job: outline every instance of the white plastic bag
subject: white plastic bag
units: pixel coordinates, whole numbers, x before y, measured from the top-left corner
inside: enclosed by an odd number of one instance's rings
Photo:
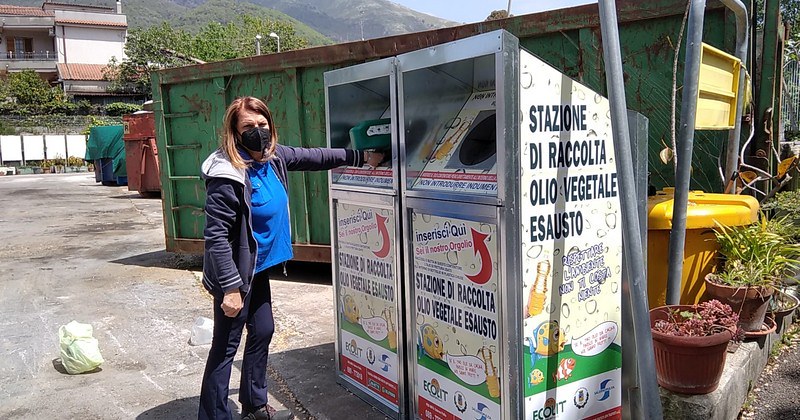
[[[73,321],[68,324],[60,327],[59,332],[61,363],[69,374],[79,374],[93,370],[104,362],[99,350],[98,342],[93,336],[93,327],[89,324],[83,324]]]
[[[194,346],[210,344],[212,342],[213,332],[213,320],[205,317],[198,317],[196,320],[192,329],[189,343]]]

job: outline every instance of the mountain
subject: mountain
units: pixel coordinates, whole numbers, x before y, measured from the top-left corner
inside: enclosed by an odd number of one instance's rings
[[[301,21],[336,41],[349,41],[387,36],[404,33],[421,31],[455,25],[456,23],[414,11],[388,0],[329,0],[325,1],[311,0],[249,0],[253,3],[280,11]]]
[[[240,16],[245,15],[261,16],[278,21],[287,21],[292,23],[297,35],[307,39],[311,46],[331,44],[332,40],[300,21],[290,16],[275,10],[251,3],[234,0],[209,0],[193,8],[188,8],[182,15],[169,20],[173,27],[186,30],[191,33],[213,21],[224,23],[238,20]]]
[[[192,32],[211,20],[226,22],[235,19],[242,13],[263,14],[277,19],[284,14],[289,16],[333,40],[339,42],[387,36],[451,26],[457,23],[417,12],[387,0],[188,0],[122,0],[123,11],[127,15],[130,28],[146,27],[166,21]],[[58,0],[59,3],[71,3],[115,7],[115,0]],[[40,7],[43,0],[0,0],[0,4]],[[325,43],[307,29],[297,25],[297,33],[309,38],[313,46]]]

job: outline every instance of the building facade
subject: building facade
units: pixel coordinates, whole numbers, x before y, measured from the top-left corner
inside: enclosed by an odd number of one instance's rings
[[[35,71],[44,79],[61,86],[67,94],[78,100],[85,99],[97,104],[119,101],[128,101],[133,98],[107,93],[108,82],[104,81],[103,69],[113,57],[120,61],[124,58],[124,47],[127,34],[127,18],[122,12],[121,2],[117,1],[115,8],[69,4],[45,1],[41,8],[0,5],[0,72],[17,72],[30,69]]]

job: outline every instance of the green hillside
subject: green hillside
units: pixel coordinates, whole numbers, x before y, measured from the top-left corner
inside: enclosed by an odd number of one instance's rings
[[[294,27],[297,35],[308,40],[311,46],[331,44],[331,40],[299,21],[283,13],[250,3],[231,0],[209,0],[203,4],[193,9],[189,9],[179,17],[170,20],[175,29],[183,29],[191,33],[196,33],[209,22],[217,21],[224,24],[233,21],[237,21],[240,15],[250,15],[268,18],[272,20],[290,22]],[[162,0],[149,0],[153,1],[164,1]]]
[[[233,21],[237,21],[243,15],[250,15],[269,18],[273,20],[289,22],[294,26],[297,35],[308,40],[310,46],[326,45],[333,43],[330,39],[294,18],[276,10],[261,6],[248,2],[233,0],[138,0],[132,1],[123,1],[123,11],[126,15],[131,29],[147,27],[157,25],[165,21],[169,22],[174,28],[185,30],[190,33],[195,34],[208,23],[216,21],[224,24]],[[115,8],[115,0],[60,0],[58,3],[91,5],[95,5]],[[33,7],[38,7],[42,6],[42,0],[0,0],[4,4]]]

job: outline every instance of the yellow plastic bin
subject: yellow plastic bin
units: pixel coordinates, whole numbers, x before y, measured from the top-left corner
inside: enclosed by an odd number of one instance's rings
[[[701,191],[694,191],[689,194],[687,213],[687,226],[680,300],[680,304],[694,304],[700,301],[705,291],[704,277],[715,267],[718,247],[713,231],[716,221],[729,226],[743,226],[757,221],[759,204],[754,197],[743,195],[705,193]],[[666,301],[670,233],[674,203],[674,188],[666,188],[648,199],[648,299],[651,308],[664,305]]]

